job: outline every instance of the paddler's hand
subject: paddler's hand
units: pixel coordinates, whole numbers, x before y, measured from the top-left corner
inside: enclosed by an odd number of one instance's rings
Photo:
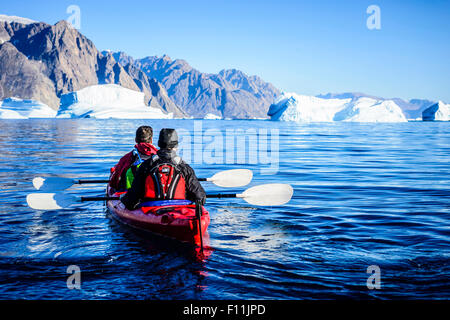
[[[139,200],[135,205],[130,205],[129,201],[131,200],[127,198],[124,197],[129,194],[128,193],[124,193],[119,196],[119,199],[124,206],[129,210],[135,210],[138,206],[140,202]]]

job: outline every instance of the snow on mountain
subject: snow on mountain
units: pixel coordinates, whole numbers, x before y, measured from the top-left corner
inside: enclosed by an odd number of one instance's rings
[[[439,102],[434,104],[426,109],[422,112],[422,120],[425,121],[450,121],[450,104],[445,104],[444,102],[440,101]]]
[[[7,23],[15,22],[23,24],[28,24],[35,23],[36,21],[26,18],[15,16],[11,16],[0,14],[0,21],[9,22]]]
[[[150,107],[144,104],[144,93],[125,88],[114,84],[108,84],[104,85],[95,85],[87,87],[77,91],[62,95],[60,108],[56,118],[98,118],[103,119],[108,118],[131,119],[166,119],[173,118],[173,113],[165,114],[161,109]]]
[[[407,121],[400,108],[393,100],[380,100],[373,98],[364,96],[352,98],[323,98],[292,93],[283,93],[270,107],[268,113],[272,120],[307,122],[330,122],[335,121],[358,122],[405,122]]]
[[[18,119],[41,118],[54,118],[57,112],[48,106],[38,101],[34,100],[21,99],[12,97],[0,101],[0,119]]]

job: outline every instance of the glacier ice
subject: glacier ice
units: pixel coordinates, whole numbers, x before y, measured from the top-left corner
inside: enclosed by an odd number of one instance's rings
[[[0,119],[18,119],[41,118],[53,118],[56,116],[57,112],[45,104],[35,100],[25,99],[21,99],[12,97],[0,101]]]
[[[422,120],[427,121],[450,121],[450,104],[445,104],[444,102],[440,101],[437,103],[432,105],[426,109],[422,112]]]
[[[205,115],[204,118],[206,120],[218,120],[222,119],[222,117],[218,115],[210,113],[209,113]]]
[[[369,97],[345,98],[331,98],[329,99],[291,93],[282,93],[269,108],[268,114],[272,120],[306,122],[331,122],[335,121],[356,122],[405,122],[407,121],[400,107],[393,100],[380,100]]]
[[[74,92],[68,93],[61,96],[61,101],[60,108],[56,118],[94,118],[105,119],[109,118],[128,119],[165,119],[174,118],[172,113],[166,114],[161,109],[150,107],[144,104],[144,93],[125,88],[119,85],[113,84],[107,84],[103,85],[93,85]]]

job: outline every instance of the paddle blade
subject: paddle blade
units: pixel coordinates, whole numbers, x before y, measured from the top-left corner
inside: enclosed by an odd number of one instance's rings
[[[241,194],[236,197],[242,198],[250,204],[254,205],[265,206],[276,206],[285,204],[291,200],[293,193],[293,188],[288,184],[265,184],[263,185],[256,186],[248,189]]]
[[[228,170],[217,173],[210,178],[207,179],[207,181],[210,181],[216,185],[222,187],[226,187],[228,188],[245,186],[251,182],[253,175],[252,171],[247,169],[235,169],[231,170]]]
[[[71,195],[60,193],[33,193],[27,195],[26,200],[29,207],[36,210],[57,210],[66,208],[77,202],[77,198]]]
[[[33,179],[33,185],[37,190],[51,192],[64,190],[70,187],[75,183],[76,183],[76,180],[70,178],[58,177],[49,177],[45,178],[39,177],[37,177]]]

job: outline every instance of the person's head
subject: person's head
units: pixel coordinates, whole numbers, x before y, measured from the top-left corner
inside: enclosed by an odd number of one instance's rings
[[[136,131],[136,135],[135,139],[136,143],[152,143],[153,135],[153,131],[152,127],[148,126],[140,126]]]
[[[178,147],[178,137],[177,133],[174,129],[166,128],[162,128],[159,135],[158,146],[162,149],[170,149],[168,150],[174,149]]]

